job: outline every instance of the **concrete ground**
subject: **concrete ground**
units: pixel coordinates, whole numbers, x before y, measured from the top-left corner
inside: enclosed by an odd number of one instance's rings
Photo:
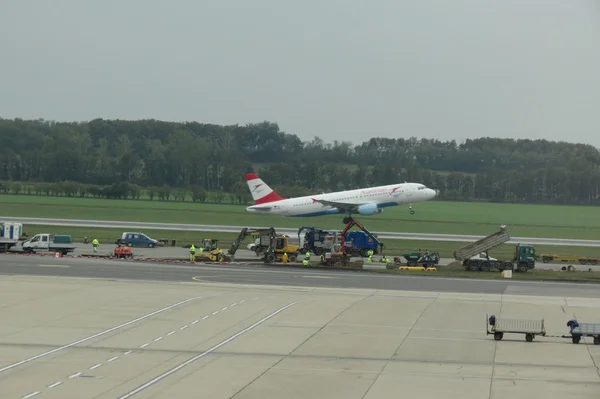
[[[596,399],[600,390],[600,346],[591,345],[589,338],[576,346],[566,339],[538,337],[530,344],[520,335],[508,335],[500,342],[485,334],[486,313],[502,317],[544,318],[549,335],[566,334],[566,322],[575,316],[581,321],[598,319],[600,299],[551,296],[465,294],[357,289],[235,285],[216,283],[177,283],[20,276],[4,276],[0,283],[0,398],[121,399],[130,398],[311,398],[372,399],[398,397],[481,399],[492,398]]]

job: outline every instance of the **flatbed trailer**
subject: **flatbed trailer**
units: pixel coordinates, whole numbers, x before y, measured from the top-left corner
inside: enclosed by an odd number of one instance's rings
[[[527,342],[532,342],[536,335],[546,336],[546,332],[544,323],[544,319],[520,319],[498,318],[494,315],[488,316],[486,313],[486,335],[492,334],[494,335],[494,339],[498,341],[502,339],[505,333],[524,334]]]
[[[591,265],[596,265],[600,262],[600,258],[588,257],[563,256],[559,255],[541,255],[541,259],[543,263],[548,263],[552,261],[574,263],[578,262],[582,265],[590,264]]]
[[[9,251],[13,246],[17,245],[19,241],[18,240],[8,239],[1,237],[0,238],[0,253],[10,252]]]
[[[580,323],[576,320],[570,320],[567,324],[570,328],[571,336],[573,344],[578,344],[583,336],[589,337],[593,337],[593,341],[595,345],[600,345],[600,323]]]

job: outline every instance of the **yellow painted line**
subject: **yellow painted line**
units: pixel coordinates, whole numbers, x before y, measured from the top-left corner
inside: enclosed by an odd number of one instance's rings
[[[43,267],[60,268],[70,268],[70,266],[66,265],[56,265],[40,264],[39,267]]]

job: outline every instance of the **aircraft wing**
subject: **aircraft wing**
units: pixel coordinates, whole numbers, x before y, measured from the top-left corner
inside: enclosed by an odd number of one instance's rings
[[[313,201],[321,204],[327,206],[329,206],[337,208],[342,212],[356,212],[358,211],[358,207],[363,204],[354,204],[332,201],[322,200],[312,199]]]

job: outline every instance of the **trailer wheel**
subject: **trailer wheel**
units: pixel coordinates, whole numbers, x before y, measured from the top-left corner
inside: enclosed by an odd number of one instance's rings
[[[495,333],[494,334],[494,338],[497,342],[498,341],[502,340],[503,336],[503,333],[501,332],[497,332]]]
[[[573,335],[572,337],[572,341],[574,344],[578,344],[580,341],[581,337],[578,335]]]
[[[292,263],[296,262],[297,258],[297,256],[295,255],[290,255],[292,256],[289,256],[288,260],[290,260],[288,261]]]
[[[594,341],[593,341],[595,345],[600,345],[600,336],[595,336],[594,339]]]
[[[594,260],[591,260],[588,262],[592,265],[596,265],[598,264],[598,260],[596,259],[592,259]]]
[[[530,333],[526,334],[526,341],[528,342],[532,342],[534,338],[534,335]]]
[[[267,263],[272,263],[276,260],[276,256],[273,254],[271,253],[267,255],[265,259]]]
[[[587,260],[585,259],[580,259],[578,260],[581,265],[583,265],[587,264]]]
[[[552,259],[552,258],[544,256],[545,257],[542,257],[543,264],[544,263],[549,263]]]

